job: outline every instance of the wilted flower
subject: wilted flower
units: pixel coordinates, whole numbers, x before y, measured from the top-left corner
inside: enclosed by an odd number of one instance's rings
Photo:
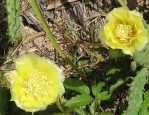
[[[15,101],[16,105],[22,109],[29,112],[35,112],[37,111],[46,109],[47,106],[55,102],[59,96],[60,96],[64,93],[64,89],[63,85],[64,77],[61,70],[59,69],[57,65],[56,65],[51,61],[43,57],[40,57],[35,54],[31,53],[32,54],[26,54],[18,58],[15,62],[16,66],[16,70],[9,72],[9,74],[12,78],[11,87],[11,91],[12,101]]]
[[[101,37],[100,36],[101,41],[110,47],[114,49],[122,49],[122,51],[126,54],[133,55],[136,49],[137,50],[139,51],[143,49],[147,42],[148,42],[149,38],[148,34],[147,29],[145,29],[143,22],[143,18],[142,14],[134,10],[135,11],[130,11],[122,7],[118,8],[116,8],[111,11],[111,12],[107,14],[106,18],[108,22],[105,25],[102,29],[100,29],[99,33]]]

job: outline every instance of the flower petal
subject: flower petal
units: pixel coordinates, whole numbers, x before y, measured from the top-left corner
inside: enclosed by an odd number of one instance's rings
[[[126,9],[122,7],[118,8],[114,8],[111,12],[107,14],[106,19],[110,22],[114,22],[112,21],[116,22],[115,21],[119,23],[120,23],[126,20],[128,15],[128,13]]]
[[[102,29],[100,32],[100,34],[102,33],[101,41],[110,47],[114,49],[122,49],[122,50],[125,54],[129,54],[132,56],[136,50],[142,50],[145,46],[146,44],[149,40],[149,36],[147,30],[148,29],[145,29],[143,22],[143,18],[142,14],[134,10],[135,11],[130,11],[124,8],[120,7],[121,8],[114,8],[111,12],[107,14],[106,18],[108,22]],[[120,28],[116,28],[119,27],[120,25]]]
[[[35,112],[37,111],[46,109],[47,106],[55,102],[59,96],[61,96],[64,92],[64,85],[63,87],[64,76],[60,68],[51,61],[43,57],[40,57],[32,53],[28,54],[26,54],[20,57],[15,61],[16,65],[16,70],[9,72],[13,78],[13,82],[11,84],[11,91],[12,99],[17,105],[17,106],[26,111],[31,112]],[[14,73],[15,74],[12,74],[10,73]]]

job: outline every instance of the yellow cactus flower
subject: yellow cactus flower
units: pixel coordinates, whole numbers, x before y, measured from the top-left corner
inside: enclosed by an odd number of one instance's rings
[[[15,101],[16,105],[22,109],[28,112],[34,112],[42,110],[45,110],[47,106],[55,102],[56,102],[57,98],[61,96],[64,92],[63,81],[64,81],[64,77],[60,68],[55,64],[51,61],[43,57],[40,57],[35,54],[31,53],[30,54],[26,54],[20,57],[15,61],[16,68],[17,69],[10,72],[9,73],[9,74],[12,78],[11,86],[10,91],[11,91],[12,101]]]
[[[142,50],[148,41],[149,39],[148,33],[144,26],[143,22],[143,18],[142,14],[134,10],[135,11],[130,11],[122,7],[118,8],[115,8],[110,12],[107,14],[106,18],[108,22],[104,26],[103,28],[99,30],[100,38],[101,42],[107,45],[113,49],[122,49],[122,51],[126,54],[133,55],[136,50],[138,51]]]

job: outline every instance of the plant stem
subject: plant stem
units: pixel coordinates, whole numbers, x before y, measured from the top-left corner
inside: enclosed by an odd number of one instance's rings
[[[61,107],[60,96],[57,100],[57,103],[56,103],[59,110],[64,114],[65,113],[62,106]]]
[[[116,84],[112,85],[110,88],[110,92],[113,92],[114,91],[125,83],[125,80],[119,79],[121,80],[118,80]],[[127,79],[126,80],[127,82]]]
[[[78,73],[82,76],[80,77],[83,77],[83,75],[78,69],[70,60],[65,54],[61,48],[60,47],[56,40],[57,39],[53,36],[51,31],[44,17],[43,18],[42,12],[37,2],[37,0],[28,0],[31,5],[34,12],[39,20],[43,27],[43,28],[52,44],[57,51],[64,60]]]
[[[117,0],[120,4],[120,5],[128,10],[129,10],[129,9],[125,2],[123,1],[125,0]]]

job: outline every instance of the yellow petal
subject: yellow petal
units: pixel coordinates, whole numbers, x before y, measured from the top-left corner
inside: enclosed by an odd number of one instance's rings
[[[116,21],[116,22],[120,23],[125,21],[127,18],[128,14],[128,10],[124,9],[126,8],[121,7],[119,8],[114,8],[111,12],[107,14],[106,19],[111,22],[115,21],[114,22]]]
[[[143,19],[143,15],[139,12],[138,12],[135,10],[131,11],[129,11],[130,13],[138,17],[142,20]]]
[[[145,46],[146,44],[149,40],[149,36],[147,30],[148,29],[145,29],[143,22],[143,18],[142,14],[136,11],[130,11],[124,8],[120,7],[121,8],[115,8],[110,12],[108,13],[106,17],[108,22],[107,23],[100,32],[101,34],[102,32],[102,37],[100,38],[103,43],[114,49],[122,49],[122,51],[126,54],[133,55],[133,53],[137,50],[142,50]]]
[[[37,60],[34,60],[34,55],[30,54],[26,55],[24,55],[19,58],[18,57],[15,61],[16,69],[18,72],[19,75],[20,73],[26,75],[30,72],[33,71],[33,66],[37,64],[36,63],[35,61]]]
[[[136,50],[140,51],[144,48],[147,43],[148,43],[149,39],[148,31],[145,29],[143,30],[142,30],[141,34],[140,34],[136,37],[139,37],[137,39],[137,43]]]
[[[15,71],[9,73],[14,73],[16,74],[12,74],[13,80],[13,81],[11,84],[11,93],[12,99],[17,105],[19,107],[24,110],[29,112],[33,112],[41,110],[46,109],[47,106],[55,102],[59,96],[61,96],[64,92],[64,88],[63,84],[64,78],[63,74],[60,68],[51,61],[43,57],[40,57],[32,53],[28,54],[26,54],[20,57],[15,61],[16,65],[16,69]]]

